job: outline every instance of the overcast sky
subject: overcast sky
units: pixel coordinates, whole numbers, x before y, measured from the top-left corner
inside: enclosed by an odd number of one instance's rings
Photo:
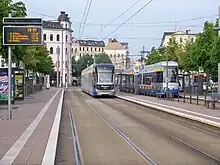
[[[113,34],[110,36],[118,38],[119,41],[124,42],[129,42],[130,50],[130,54],[136,54],[141,50],[144,44],[146,49],[150,50],[152,46],[158,47],[160,44],[162,36],[164,31],[184,30],[190,29],[192,33],[201,32],[204,21],[214,21],[217,17],[217,11],[220,4],[219,0],[154,0],[150,5],[145,8],[129,21]],[[89,38],[101,39],[106,37],[122,23],[149,1],[150,0],[141,0],[130,10],[117,20],[101,31],[101,25],[108,23],[123,12],[130,6],[138,0],[93,0],[87,21],[88,25],[86,25],[83,34],[84,38],[88,37]],[[28,11],[28,16],[41,17],[47,20],[57,19],[59,12],[63,10],[67,12],[71,18],[73,24],[72,27],[74,31],[73,36],[78,36],[79,24],[81,21],[87,0],[22,0],[27,5]],[[50,17],[43,16],[35,13],[39,13],[50,16]],[[191,19],[190,21],[182,21],[175,23],[178,20],[188,20]],[[194,19],[192,18],[205,17],[205,18]]]

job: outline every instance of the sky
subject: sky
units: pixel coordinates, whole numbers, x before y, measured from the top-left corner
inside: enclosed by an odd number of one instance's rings
[[[154,0],[147,6],[127,22],[111,35],[109,36],[116,28],[124,22],[148,2],[150,0],[92,0],[91,7],[87,19],[87,23],[82,34],[79,33],[80,21],[81,23],[87,0],[23,0],[27,7],[29,17],[41,17],[46,20],[56,20],[61,11],[66,11],[71,18],[73,32],[73,36],[77,37],[81,36],[82,39],[91,39],[102,40],[108,38],[115,38],[122,42],[128,42],[129,44],[130,55],[136,55],[144,48],[149,51],[153,47],[159,47],[164,31],[191,30],[192,33],[196,33],[201,32],[205,21],[210,21],[214,22],[216,20],[218,12],[218,7],[220,4],[219,0]],[[137,4],[119,18],[104,28],[103,27],[120,15],[125,11],[133,4],[138,1]]]

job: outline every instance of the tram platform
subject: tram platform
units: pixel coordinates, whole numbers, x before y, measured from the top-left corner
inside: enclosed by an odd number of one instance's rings
[[[7,108],[3,107],[0,111],[0,165],[4,165],[39,164],[54,164],[53,160],[55,156],[59,125],[61,113],[63,94],[63,89],[51,88],[51,89],[40,92],[28,97],[23,101],[19,101],[13,105],[12,112],[12,119],[7,121]]]
[[[204,101],[200,101],[198,106],[195,100],[194,100],[191,105],[188,100],[185,104],[182,100],[175,99],[173,100],[159,99],[155,97],[152,97],[140,95],[133,95],[135,94],[121,92],[117,92],[117,97],[125,100],[140,104],[149,107],[163,111],[183,117],[198,121],[207,124],[218,127],[220,128],[220,104],[216,104],[216,109],[210,109],[204,106]]]

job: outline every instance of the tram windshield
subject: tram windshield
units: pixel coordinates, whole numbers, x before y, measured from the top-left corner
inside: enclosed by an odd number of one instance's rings
[[[113,73],[112,69],[108,68],[110,69],[105,69],[97,68],[98,78],[98,83],[112,83],[113,81]]]
[[[178,81],[178,69],[176,68],[168,68],[168,82],[173,83],[177,83]]]

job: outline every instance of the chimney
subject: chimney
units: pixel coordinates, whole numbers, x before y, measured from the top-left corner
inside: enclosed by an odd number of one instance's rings
[[[186,30],[186,34],[189,34],[190,30]]]
[[[112,41],[112,38],[109,38],[109,43],[113,42]]]

